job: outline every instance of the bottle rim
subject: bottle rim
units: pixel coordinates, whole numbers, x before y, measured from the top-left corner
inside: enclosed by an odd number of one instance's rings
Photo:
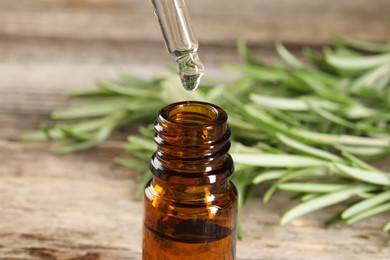
[[[217,127],[226,123],[228,117],[226,112],[220,107],[210,103],[198,101],[182,101],[180,102],[174,103],[167,106],[162,109],[159,114],[159,118],[161,123],[183,127],[201,127],[205,129]]]

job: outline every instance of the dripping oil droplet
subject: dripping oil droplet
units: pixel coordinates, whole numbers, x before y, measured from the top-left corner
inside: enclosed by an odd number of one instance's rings
[[[186,90],[191,91],[195,90],[199,85],[204,72],[204,66],[199,57],[197,52],[190,52],[185,54],[177,59],[179,75],[183,86]]]

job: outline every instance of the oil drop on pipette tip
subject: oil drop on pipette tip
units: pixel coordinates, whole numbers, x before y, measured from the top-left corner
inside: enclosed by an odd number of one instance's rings
[[[191,91],[195,90],[199,85],[204,72],[204,66],[199,57],[196,51],[192,53],[189,53],[177,59],[179,75],[183,86],[186,90]]]

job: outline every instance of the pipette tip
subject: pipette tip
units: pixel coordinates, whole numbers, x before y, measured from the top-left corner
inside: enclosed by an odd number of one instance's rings
[[[185,89],[190,91],[194,90],[199,86],[202,75],[203,77],[204,70],[204,66],[199,57],[197,53],[198,52],[191,52],[177,59],[178,65],[178,69],[182,84]]]

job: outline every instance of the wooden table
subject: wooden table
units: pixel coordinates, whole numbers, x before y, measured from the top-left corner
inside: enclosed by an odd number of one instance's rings
[[[17,137],[22,133],[37,128],[40,121],[47,120],[51,109],[69,104],[64,95],[70,91],[93,88],[97,78],[112,78],[119,72],[128,72],[148,77],[166,72],[164,66],[173,62],[165,52],[160,32],[148,1],[124,0],[0,0],[0,259],[141,259],[142,204],[135,199],[137,173],[113,163],[112,158],[121,153],[123,133],[97,148],[63,157],[50,154],[50,144],[20,142]],[[221,63],[238,61],[234,45],[238,37],[246,38],[256,53],[267,59],[273,57],[272,42],[280,39],[296,52],[302,45],[319,46],[329,43],[329,34],[336,33],[371,40],[386,41],[390,36],[390,2],[386,0],[365,1],[307,0],[284,1],[248,0],[244,1],[212,0],[196,0],[188,3],[201,43],[201,55],[210,74],[220,73],[219,67]],[[390,249],[387,243],[389,236],[380,230],[389,216],[382,215],[351,226],[341,226],[325,229],[322,223],[338,209],[333,208],[295,220],[283,228],[278,225],[279,215],[291,205],[284,193],[278,193],[270,204],[263,205],[258,197],[242,209],[241,218],[247,239],[238,242],[238,259],[390,259]],[[382,167],[390,168],[385,162]]]

